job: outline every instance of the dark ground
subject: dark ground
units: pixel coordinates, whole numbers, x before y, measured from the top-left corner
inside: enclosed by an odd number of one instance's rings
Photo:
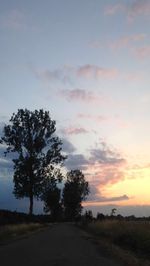
[[[92,243],[87,236],[87,234],[71,224],[55,224],[44,230],[39,232],[32,234],[26,238],[22,239],[0,246],[0,265],[5,266],[118,266],[118,264],[114,262],[110,259],[104,258],[100,253],[97,246]]]

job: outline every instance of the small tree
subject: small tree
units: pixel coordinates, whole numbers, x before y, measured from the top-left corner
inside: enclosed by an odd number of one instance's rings
[[[43,184],[45,179],[47,169],[53,170],[55,167],[55,165],[62,163],[65,158],[61,153],[61,145],[62,143],[60,139],[54,135],[56,129],[56,125],[55,121],[51,119],[48,111],[39,110],[31,111],[27,110],[19,109],[17,114],[13,114],[10,120],[11,124],[4,127],[4,135],[1,140],[4,143],[8,145],[7,152],[14,152],[18,154],[18,158],[13,160],[14,164],[14,193],[17,198],[29,197],[30,201],[29,213],[32,214],[33,210],[33,198],[36,197],[37,199],[41,196]]]
[[[79,170],[71,170],[71,171],[67,173],[67,181],[65,184],[63,192],[63,202],[64,206],[65,216],[67,220],[73,220],[77,218],[81,215],[82,207],[81,202],[86,199],[86,197],[89,193],[89,186],[87,181],[86,183],[83,173]]]

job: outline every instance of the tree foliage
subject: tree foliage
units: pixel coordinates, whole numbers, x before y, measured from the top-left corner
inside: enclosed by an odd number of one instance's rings
[[[30,201],[30,206],[29,213],[32,214],[33,210],[33,198],[35,197],[38,199],[41,195],[47,171],[53,171],[56,165],[61,164],[65,158],[61,153],[61,147],[62,143],[60,139],[55,135],[56,127],[56,122],[50,118],[49,112],[41,110],[30,111],[26,109],[19,109],[18,112],[13,114],[10,120],[10,125],[6,125],[4,128],[4,135],[1,139],[3,143],[7,144],[7,152],[12,152],[17,153],[17,159],[13,159],[14,165],[14,193],[17,198],[29,197]]]
[[[58,188],[58,181],[59,183],[62,179],[62,175],[60,171],[60,169],[55,169],[53,173],[51,172],[49,172],[49,174],[45,180],[44,188],[43,192],[42,199],[44,202],[44,210],[47,214],[49,212],[51,216],[51,218],[55,221],[60,220],[62,215],[61,195],[61,189]]]
[[[78,170],[71,170],[71,171],[67,173],[67,180],[64,187],[63,194],[63,202],[64,206],[65,216],[68,220],[73,220],[77,218],[81,215],[82,207],[81,202],[86,199],[86,197],[89,193],[89,187],[88,182],[86,182],[83,174],[80,170],[76,169]]]

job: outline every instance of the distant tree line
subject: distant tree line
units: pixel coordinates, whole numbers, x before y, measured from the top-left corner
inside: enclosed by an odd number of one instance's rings
[[[30,223],[45,223],[57,221],[66,221],[66,220],[65,216],[59,216],[57,220],[52,216],[48,214],[38,215],[28,215],[28,214],[15,211],[4,210],[0,210],[0,226],[2,225],[11,224]],[[102,213],[97,213],[96,217],[94,217],[91,210],[87,210],[78,217],[80,219],[75,220],[79,223],[77,223],[80,227],[85,228],[91,223],[109,221],[145,221],[150,222],[150,217],[136,217],[133,215],[127,216],[125,217],[119,214],[120,215],[113,216],[109,215],[105,215]]]
[[[75,169],[67,172],[66,177],[62,172],[62,167],[64,162],[67,157],[62,151],[62,141],[56,134],[56,122],[52,120],[48,111],[40,110],[31,111],[26,109],[19,109],[18,112],[13,114],[10,120],[10,124],[4,126],[3,135],[1,138],[0,143],[8,145],[5,154],[11,152],[15,154],[13,161],[14,165],[14,177],[13,175],[14,188],[13,192],[16,198],[20,199],[25,197],[29,198],[29,214],[33,215],[33,208],[34,198],[42,200],[44,203],[44,210],[46,213],[50,213],[54,220],[65,219],[70,221],[77,219],[81,216],[82,208],[82,201],[86,199],[86,197],[89,193],[89,185],[80,169]],[[59,187],[61,183],[62,189]]]

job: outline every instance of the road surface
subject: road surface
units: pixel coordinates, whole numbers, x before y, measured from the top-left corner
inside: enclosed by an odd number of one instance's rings
[[[98,250],[98,248],[91,242],[83,231],[70,224],[56,224],[47,229],[32,234],[26,238],[14,241],[6,245],[0,246],[0,264],[3,266],[117,266],[117,264],[108,259],[103,257]]]

